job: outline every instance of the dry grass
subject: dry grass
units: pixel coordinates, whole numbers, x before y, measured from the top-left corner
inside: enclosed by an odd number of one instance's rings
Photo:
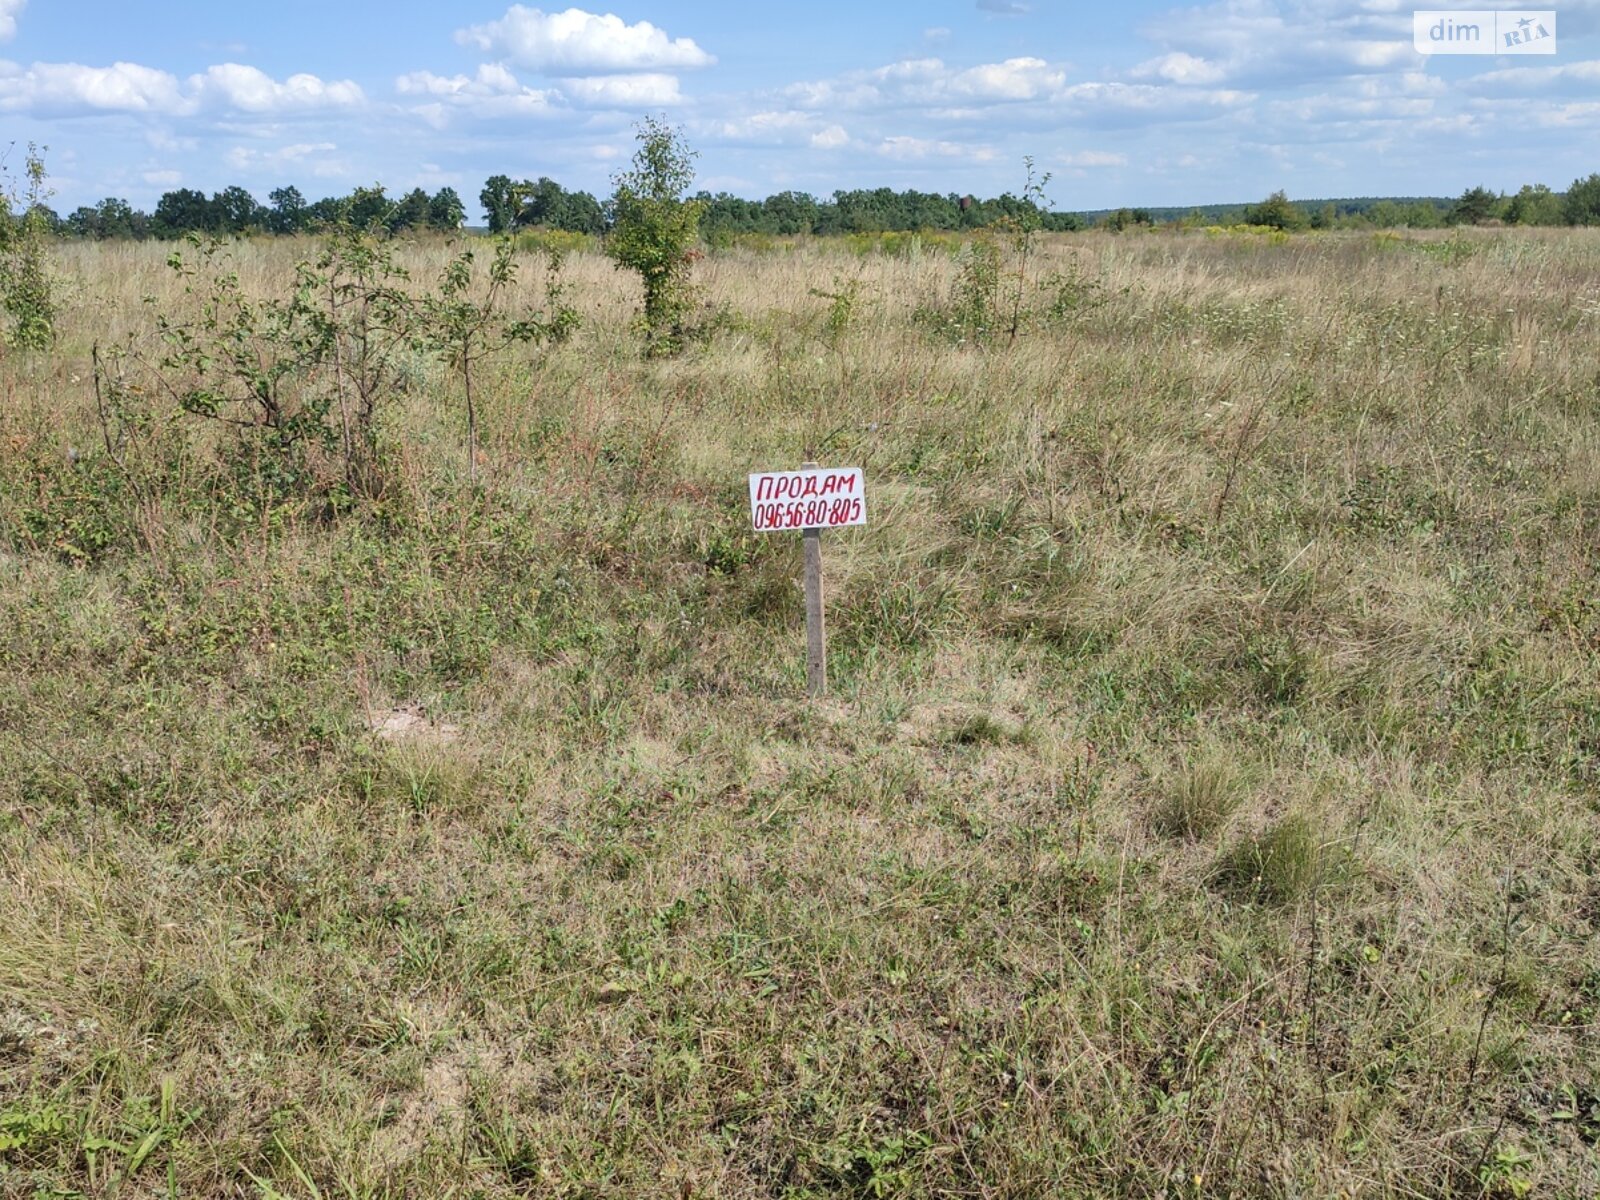
[[[388,430],[396,483],[379,507],[330,522],[309,508],[238,506],[215,434],[153,410],[137,489],[107,468],[87,388],[89,346],[150,327],[144,296],[179,307],[159,246],[70,246],[59,259],[70,305],[59,353],[0,364],[0,1194],[24,1196],[1588,1196],[1600,1191],[1600,603],[1600,240],[1583,232],[1498,231],[1434,237],[1066,236],[1046,242],[1033,322],[1013,347],[955,344],[929,323],[959,278],[948,253],[859,258],[826,245],[710,256],[699,268],[707,301],[732,315],[710,343],[669,364],[638,361],[629,282],[596,256],[568,263],[585,328],[569,347],[500,360],[481,406],[483,494],[465,487],[464,423],[447,375],[423,361]],[[749,535],[742,476],[813,457],[867,468],[873,525],[828,538],[834,699],[804,703],[796,540]],[[238,252],[246,286],[270,294],[306,248],[277,242]],[[842,337],[827,331],[828,293],[857,279],[860,301]],[[421,278],[444,263],[438,245],[403,251]]]

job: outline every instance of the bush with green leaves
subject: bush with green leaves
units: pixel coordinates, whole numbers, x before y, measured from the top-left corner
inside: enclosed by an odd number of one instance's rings
[[[1001,247],[993,230],[984,230],[962,247],[957,256],[956,271],[947,299],[916,309],[915,320],[935,335],[959,345],[979,345],[987,343],[1004,319],[1000,310],[1001,298],[1002,256]]]
[[[822,323],[828,343],[836,349],[854,321],[860,299],[862,288],[862,280],[847,278],[835,273],[832,291],[816,287],[809,288],[809,295],[829,301],[828,311]]]
[[[693,301],[689,277],[695,254],[702,203],[683,198],[693,180],[694,151],[689,149],[681,133],[659,119],[647,118],[638,126],[639,147],[629,168],[613,177],[615,191],[612,200],[613,227],[606,241],[606,252],[618,268],[637,272],[644,286],[643,317],[647,356],[669,356],[682,350],[686,339],[685,318]]]
[[[161,349],[152,353],[135,337],[96,363],[96,381],[109,413],[125,414],[142,381],[182,412],[233,430],[230,453],[241,451],[260,501],[322,495],[337,507],[357,497],[376,499],[385,493],[384,432],[390,410],[412,381],[418,356],[436,354],[461,375],[466,399],[471,477],[476,482],[476,410],[473,369],[483,358],[518,343],[564,341],[579,324],[578,312],[564,300],[560,255],[550,255],[546,292],[548,310],[514,315],[503,312],[504,294],[516,279],[515,247],[509,239],[498,243],[486,283],[475,279],[473,250],[467,249],[448,264],[435,292],[419,294],[382,233],[346,223],[331,229],[317,258],[300,262],[288,294],[258,300],[247,293],[224,243],[194,235],[168,258],[190,302],[175,315],[162,310],[154,318]]]
[[[8,179],[3,198],[4,211],[0,213],[0,301],[10,321],[8,341],[21,349],[47,349],[54,342],[57,305],[48,264],[48,248],[51,231],[45,203],[49,196],[42,150],[30,143],[25,160],[24,177],[20,184]]]
[[[422,330],[421,316],[407,287],[409,276],[384,240],[346,224],[330,232],[318,257],[298,264],[289,295],[254,300],[242,286],[228,248],[220,241],[193,235],[167,259],[169,267],[182,278],[193,307],[177,316],[158,311],[154,322],[163,348],[154,356],[130,340],[117,357],[148,367],[157,387],[181,412],[228,426],[271,463],[274,486],[291,492],[323,488],[372,498],[382,491],[380,424],[387,403],[395,394]]]
[[[1309,219],[1299,206],[1290,201],[1283,190],[1277,190],[1260,203],[1246,206],[1243,215],[1243,224],[1267,227],[1287,231],[1304,230],[1309,224]]]

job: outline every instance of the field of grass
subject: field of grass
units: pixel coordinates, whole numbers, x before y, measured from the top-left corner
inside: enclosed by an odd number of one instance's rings
[[[1594,1197],[1600,1181],[1600,237],[1586,232],[1467,231],[1450,236],[1064,235],[1044,242],[1016,340],[960,324],[961,262],[942,246],[866,256],[823,244],[713,254],[695,267],[716,330],[674,361],[640,359],[634,282],[584,253],[565,272],[584,327],[564,346],[505,351],[480,367],[478,490],[469,487],[460,385],[419,352],[384,427],[385,490],[337,512],[272,491],[230,433],[148,401],[107,443],[97,422],[90,353],[189,305],[157,245],[62,247],[60,345],[0,365],[0,1195],[24,1197],[1417,1197]],[[871,526],[826,536],[833,696],[805,700],[799,538],[750,533],[744,474],[813,460],[866,468]],[[303,244],[237,246],[245,290],[281,295]],[[448,254],[426,243],[400,253],[425,278]],[[518,295],[538,303],[542,275],[530,259]]]

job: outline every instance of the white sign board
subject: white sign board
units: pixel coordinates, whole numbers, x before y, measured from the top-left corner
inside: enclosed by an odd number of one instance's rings
[[[837,528],[867,524],[863,473],[861,467],[750,474],[749,483],[753,528],[759,532]]]

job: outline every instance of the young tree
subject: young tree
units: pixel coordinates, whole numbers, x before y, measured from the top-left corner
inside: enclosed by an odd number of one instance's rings
[[[1154,225],[1149,211],[1142,209],[1129,209],[1125,207],[1118,209],[1102,218],[1101,225],[1115,232],[1121,232],[1132,227],[1144,226],[1148,227]]]
[[[473,368],[486,357],[520,342],[564,342],[580,321],[576,310],[562,302],[564,288],[560,281],[561,255],[550,256],[546,290],[549,313],[527,313],[517,318],[503,310],[503,302],[517,280],[516,244],[511,237],[502,237],[497,244],[485,287],[474,291],[475,253],[470,247],[462,251],[443,271],[438,292],[423,301],[428,343],[461,375],[467,414],[469,479],[477,487],[477,421]]]
[[[996,226],[1011,242],[1016,258],[1016,270],[1010,297],[1012,303],[1008,327],[1009,342],[1014,343],[1020,330],[1029,261],[1034,251],[1035,235],[1043,226],[1043,210],[1051,204],[1044,191],[1051,179],[1050,172],[1036,177],[1033,156],[1024,156],[1026,181],[1022,197],[1013,210],[996,222]]]
[[[1449,211],[1440,209],[1432,200],[1419,200],[1404,208],[1401,223],[1411,228],[1424,229],[1439,228],[1444,224]]]
[[[638,272],[644,287],[643,317],[647,340],[646,354],[652,357],[675,354],[683,345],[683,319],[691,302],[689,275],[702,207],[701,202],[683,198],[693,180],[694,151],[688,148],[680,132],[657,118],[646,118],[638,127],[639,147],[629,168],[613,177],[613,227],[605,247],[618,268]]]

